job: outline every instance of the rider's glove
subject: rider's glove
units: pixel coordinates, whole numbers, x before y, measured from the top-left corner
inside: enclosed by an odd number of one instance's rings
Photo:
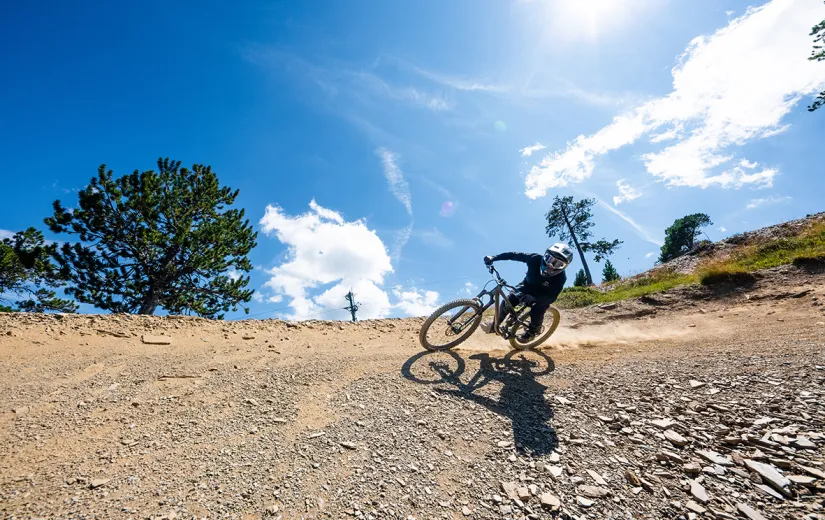
[[[532,295],[524,294],[522,295],[521,296],[521,301],[524,305],[529,306],[531,307],[537,303],[537,300]]]
[[[486,266],[491,266],[493,263],[493,257],[491,256],[485,256],[484,258],[484,262]]]

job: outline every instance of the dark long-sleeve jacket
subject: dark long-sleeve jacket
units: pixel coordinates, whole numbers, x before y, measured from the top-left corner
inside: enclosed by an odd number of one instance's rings
[[[507,260],[523,262],[527,265],[527,271],[524,280],[516,287],[521,291],[534,297],[539,303],[548,304],[555,302],[564,287],[566,280],[566,273],[563,271],[553,276],[549,277],[542,276],[541,269],[542,255],[512,252],[507,252],[492,257],[494,261]]]

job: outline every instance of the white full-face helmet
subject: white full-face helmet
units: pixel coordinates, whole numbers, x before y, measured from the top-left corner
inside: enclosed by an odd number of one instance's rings
[[[573,251],[567,244],[561,243],[556,243],[548,248],[542,258],[541,271],[542,275],[548,277],[554,276],[562,272],[572,261],[574,256]]]

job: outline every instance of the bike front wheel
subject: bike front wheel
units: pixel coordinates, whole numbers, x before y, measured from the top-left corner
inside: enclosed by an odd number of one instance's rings
[[[481,306],[476,300],[463,299],[450,302],[435,310],[425,321],[419,334],[419,341],[426,350],[437,351],[450,349],[465,341],[478,327],[481,322],[482,316]]]
[[[510,336],[509,343],[514,349],[521,350],[533,349],[539,346],[547,340],[555,332],[559,325],[560,321],[560,312],[552,306],[546,311],[541,330],[537,336],[530,341],[523,343],[518,340],[519,329],[523,326],[518,322],[510,332]]]

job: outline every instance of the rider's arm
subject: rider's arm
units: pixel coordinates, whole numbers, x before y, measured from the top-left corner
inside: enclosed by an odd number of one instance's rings
[[[492,261],[509,260],[513,261],[517,261],[527,263],[531,255],[523,253],[513,252],[506,252],[492,257]]]

